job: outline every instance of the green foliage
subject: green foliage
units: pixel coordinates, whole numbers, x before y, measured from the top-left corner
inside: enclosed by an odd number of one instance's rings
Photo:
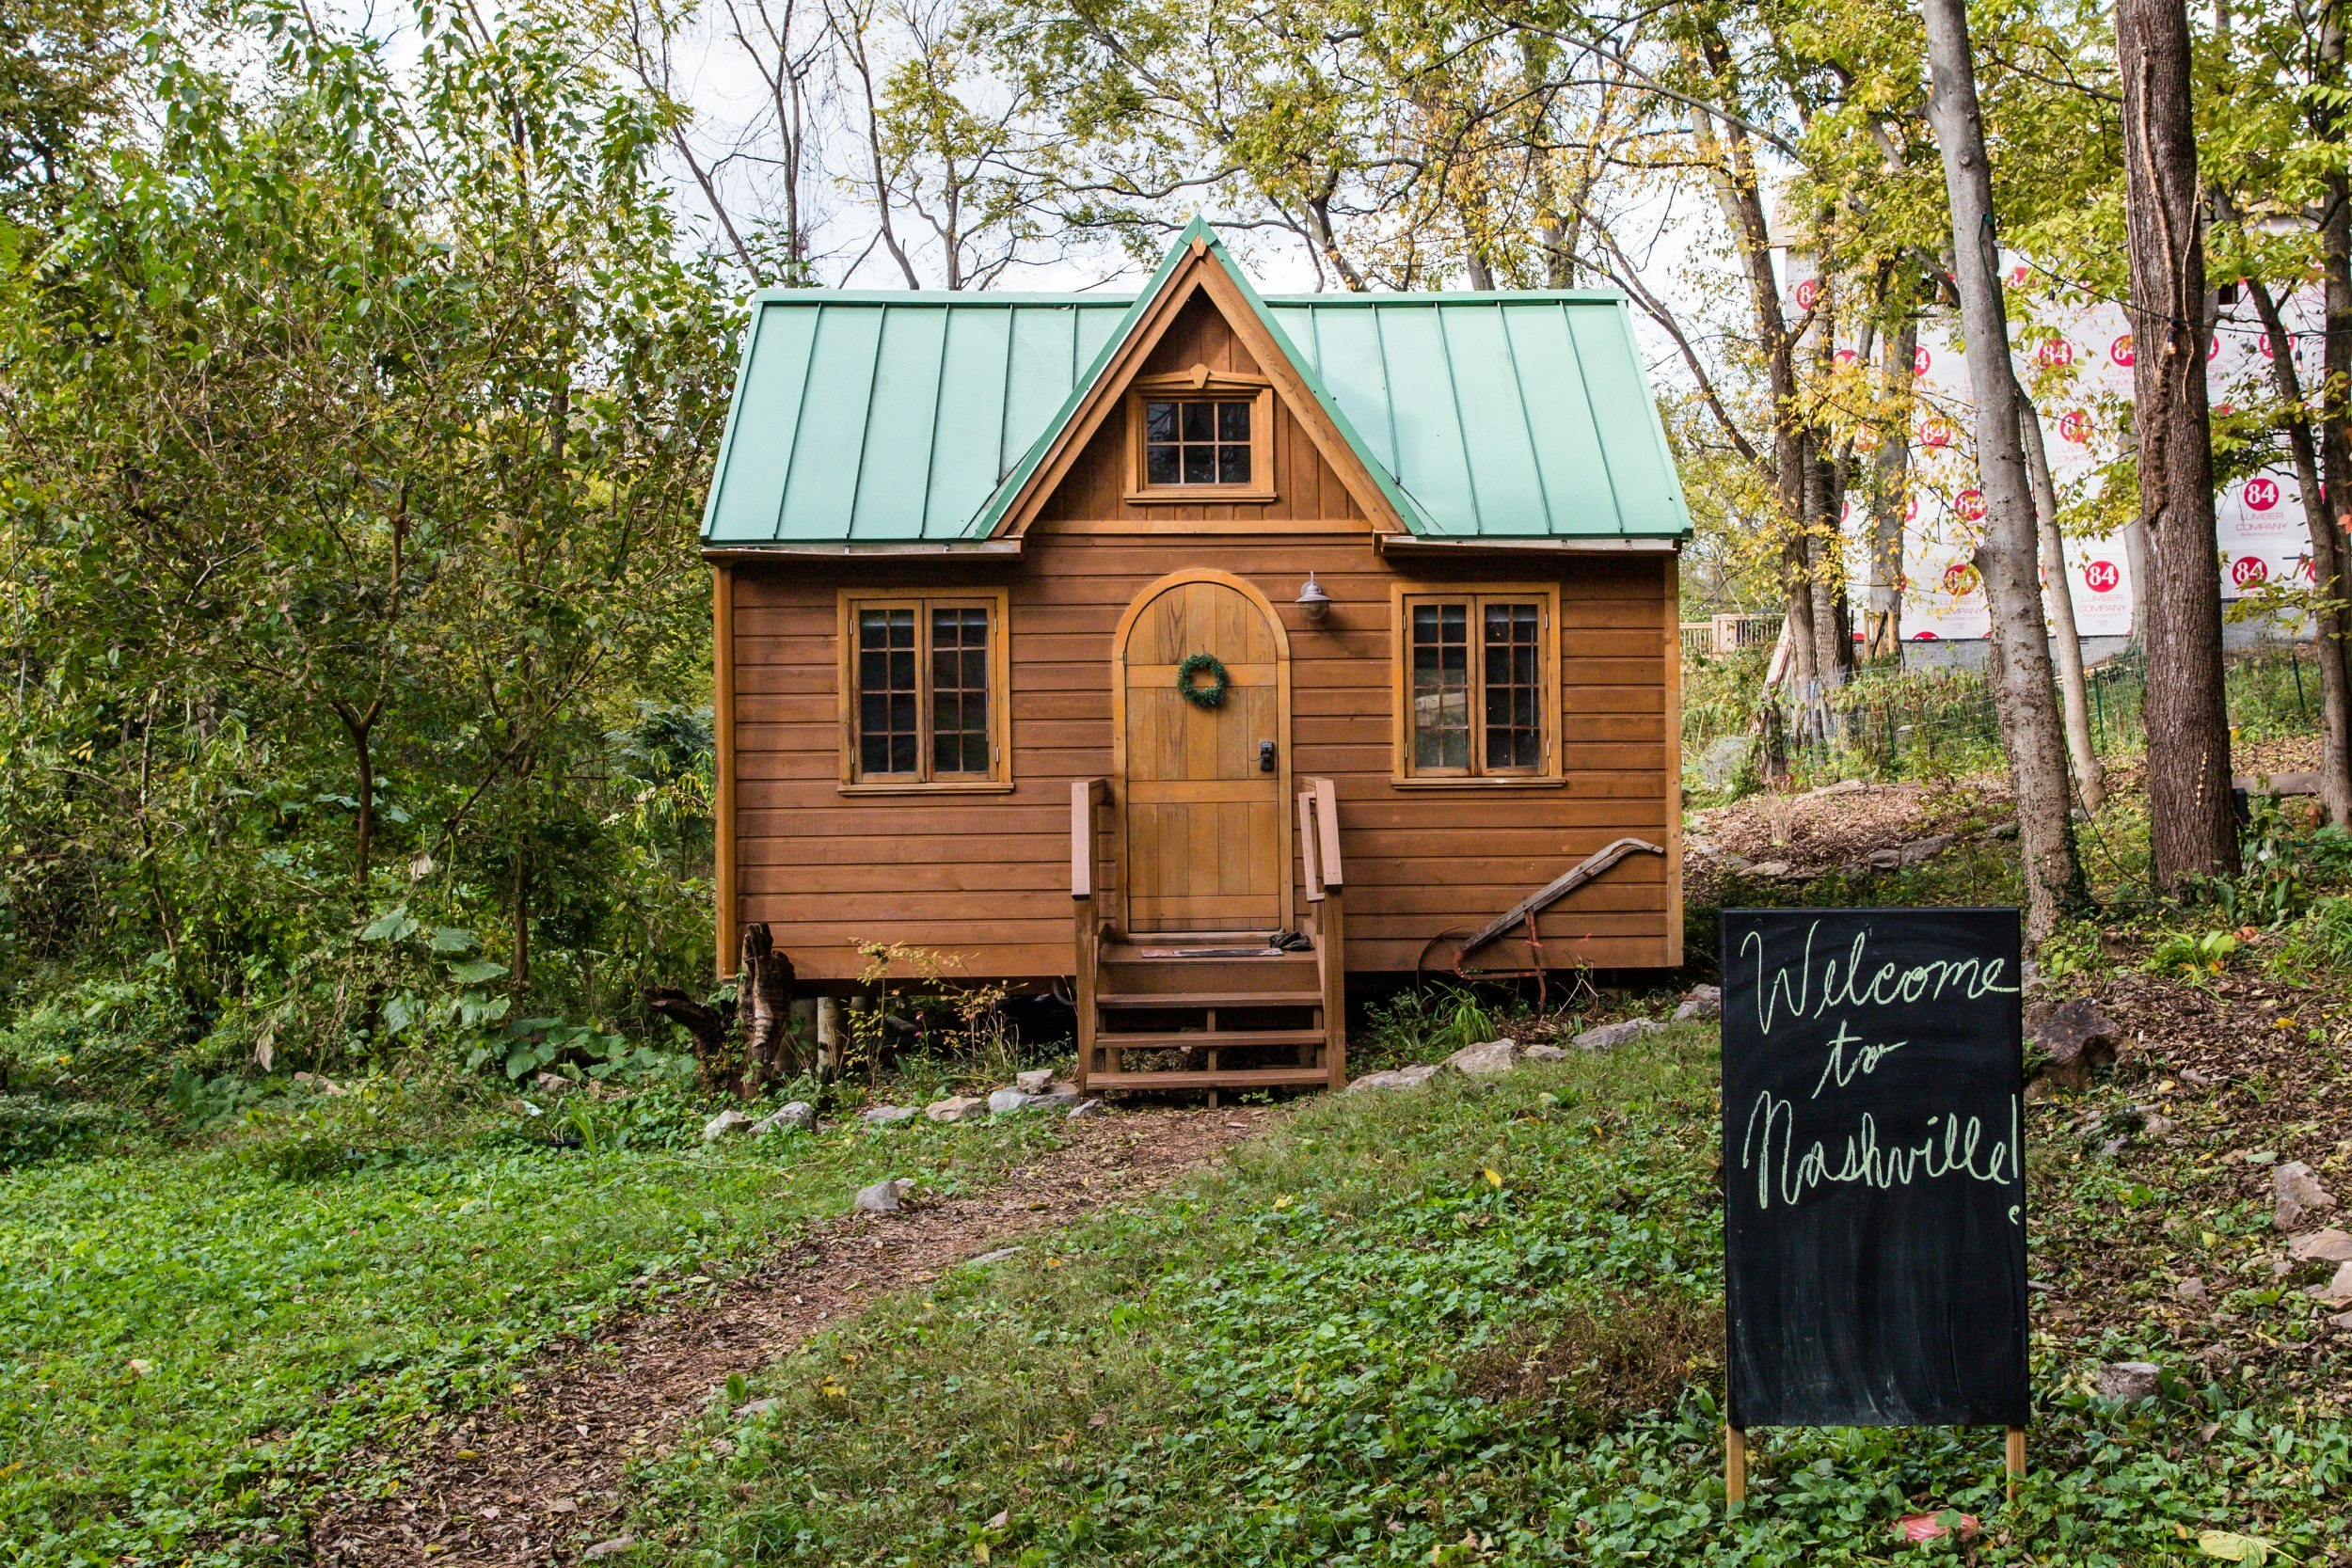
[[[1404,988],[1367,1005],[1369,1035],[1351,1048],[1355,1066],[1382,1066],[1421,1060],[1426,1053],[1441,1048],[1447,1053],[1494,1038],[1500,1030],[1493,1016],[1472,987],[1442,983]]]
[[[757,1378],[651,1472],[632,1561],[667,1562],[985,1560],[1024,1564],[1556,1561],[1789,1564],[1888,1562],[1888,1522],[1921,1506],[1963,1509],[1988,1523],[1972,1560],[2115,1567],[2168,1560],[2195,1530],[2251,1526],[2302,1558],[2346,1544],[2335,1495],[2352,1481],[2352,1428],[2344,1416],[2215,1382],[2120,1410],[2085,1392],[2084,1346],[2036,1334],[2033,1464],[2020,1506],[2004,1503],[1998,1433],[1939,1429],[1756,1433],[1748,1505],[1726,1519],[1721,1479],[1720,1268],[1712,1030],[1680,1027],[1617,1053],[1528,1066],[1493,1085],[1444,1080],[1416,1094],[1331,1097],[1141,1212],[1103,1214],[1018,1259],[951,1274],[931,1291],[889,1301]],[[2147,1212],[2163,1196],[2049,1152],[2035,1170],[2037,1278],[2107,1239],[2155,1233]],[[2308,1303],[2233,1298],[2268,1334],[2312,1334]],[[2060,1215],[2085,1231],[2053,1259],[2048,1239]],[[777,1402],[756,1418],[733,1414],[748,1395]],[[2037,1110],[2036,1146],[2051,1149],[2059,1132]]]
[[[132,1119],[118,1109],[83,1101],[63,1101],[40,1096],[0,1094],[0,1170],[53,1159],[82,1154],[133,1132]]]
[[[2195,974],[2219,974],[2241,946],[2241,939],[2233,930],[2222,929],[2202,931],[2176,930],[2164,933],[2149,958],[2148,968],[2158,971],[2176,970]]]
[[[538,1116],[480,1087],[372,1079],[248,1101],[201,1151],[145,1151],[0,1174],[0,1560],[42,1567],[123,1560],[225,1565],[294,1560],[302,1513],[355,1447],[383,1444],[435,1407],[469,1408],[501,1396],[519,1364],[559,1338],[587,1332],[618,1307],[677,1298],[700,1301],[864,1183],[908,1173],[943,1193],[993,1177],[1056,1134],[1051,1117],[952,1129],[926,1123],[882,1137],[853,1124],[805,1135],[704,1147],[697,1132],[713,1107],[669,1088],[608,1100],[575,1094]],[[0,1098],[0,1138],[17,1137],[16,1101]]]
[[[653,169],[660,122],[602,64],[596,38],[555,8],[416,11],[416,58],[395,73],[373,33],[337,32],[302,8],[261,0],[222,9],[221,29],[161,27],[129,86],[161,108],[152,136],[117,123],[67,183],[71,206],[55,244],[1,266],[0,648],[13,675],[0,700],[0,1021],[16,1003],[127,974],[156,999],[150,1058],[347,1066],[470,1044],[516,1010],[667,1037],[641,1007],[646,986],[708,972],[709,715],[692,705],[707,667],[707,585],[691,543],[729,362],[729,325],[705,271],[688,262]],[[608,1068],[620,1053],[570,1037],[551,1057]]]

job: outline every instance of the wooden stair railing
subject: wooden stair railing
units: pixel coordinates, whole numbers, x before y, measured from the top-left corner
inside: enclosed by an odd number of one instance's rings
[[[1109,798],[1109,781],[1096,778],[1072,783],[1071,863],[1074,925],[1074,1008],[1076,1016],[1077,1085],[1084,1090],[1094,1065],[1099,1013],[1096,1001],[1098,958],[1101,929],[1095,896],[1099,879],[1100,849],[1096,828],[1098,815]]]
[[[1071,800],[1071,872],[1073,911],[1073,981],[1077,1047],[1076,1083],[1085,1090],[1205,1088],[1213,1105],[1221,1090],[1287,1086],[1343,1087],[1345,1081],[1343,870],[1339,841],[1336,796],[1329,780],[1304,779],[1297,800],[1301,865],[1310,908],[1300,923],[1311,938],[1311,952],[1231,950],[1199,939],[1123,933],[1107,916],[1117,867],[1106,864],[1103,814],[1113,795],[1108,780],[1074,781]]]
[[[1329,779],[1305,779],[1298,799],[1300,851],[1311,916],[1322,1001],[1321,1014],[1325,1037],[1323,1048],[1327,1086],[1335,1090],[1346,1086],[1344,987],[1344,868],[1340,844],[1336,793]]]

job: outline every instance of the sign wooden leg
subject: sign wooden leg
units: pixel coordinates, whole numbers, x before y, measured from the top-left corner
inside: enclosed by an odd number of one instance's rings
[[[2006,1449],[2006,1465],[2008,1478],[2007,1494],[2009,1502],[2014,1504],[2017,1499],[2021,1482],[2026,1467],[2026,1428],[2012,1427],[2007,1430]]]
[[[1727,1505],[1738,1505],[1744,1501],[1747,1465],[1746,1437],[1743,1428],[1725,1426],[1725,1478]]]

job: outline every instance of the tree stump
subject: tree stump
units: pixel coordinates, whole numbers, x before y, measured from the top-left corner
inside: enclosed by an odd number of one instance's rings
[[[794,1075],[802,1067],[788,1015],[796,970],[787,955],[774,949],[770,928],[765,922],[747,924],[742,934],[739,972],[739,1018],[742,1025],[745,1063],[738,1092],[744,1098],[756,1097],[771,1082]]]

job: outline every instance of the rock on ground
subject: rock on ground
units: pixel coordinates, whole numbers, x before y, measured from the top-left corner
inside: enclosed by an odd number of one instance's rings
[[[1702,984],[1693,987],[1686,995],[1674,1015],[1676,1022],[1685,1022],[1720,1017],[1722,1009],[1722,991],[1719,986]]]
[[[1577,1048],[1586,1051],[1615,1049],[1663,1028],[1657,1021],[1645,1018],[1635,1018],[1600,1025],[1587,1030],[1576,1037],[1573,1043]]]
[[[1534,1061],[1545,1061],[1565,1059],[1571,1053],[1556,1045],[1546,1043],[1537,1043],[1525,1048],[1522,1053],[1524,1059]]]
[[[991,1116],[1012,1114],[1038,1105],[1055,1102],[1055,1097],[1042,1093],[1031,1093],[1019,1088],[1006,1088],[994,1091],[987,1097],[986,1107]]]
[[[1957,835],[1938,834],[1903,844],[1899,850],[1899,863],[1904,867],[1917,866],[1942,853],[1957,842]]]
[[[2312,1287],[2311,1292],[2326,1306],[2332,1307],[2352,1305],[2352,1262],[2346,1262],[2340,1267],[2330,1282],[2324,1286]]]
[[[796,1101],[787,1103],[769,1117],[755,1123],[751,1130],[754,1134],[762,1136],[781,1131],[814,1132],[817,1125],[817,1114],[814,1106],[808,1102]]]
[[[986,1101],[977,1097],[961,1096],[942,1099],[925,1106],[923,1115],[933,1122],[951,1123],[977,1118],[986,1110]]]
[[[1506,1074],[1516,1069],[1521,1052],[1515,1041],[1506,1037],[1483,1042],[1464,1048],[1447,1058],[1444,1066],[1470,1077],[1489,1077]]]
[[[2278,1229],[2288,1232],[2301,1231],[2321,1216],[2337,1209],[2336,1200],[2305,1163],[2298,1161],[2278,1166],[2272,1174],[2276,1205],[2274,1222]]]
[[[879,1126],[890,1126],[901,1124],[914,1118],[918,1114],[914,1108],[896,1105],[879,1105],[867,1109],[861,1114],[859,1119],[867,1124]]]
[[[887,1180],[860,1190],[853,1198],[853,1207],[862,1212],[877,1213],[898,1212],[903,1208],[906,1196],[912,1191],[914,1184],[912,1179],[900,1178]]]
[[[2328,1227],[2294,1237],[2290,1243],[2290,1257],[2298,1261],[2321,1261],[2340,1263],[2352,1263],[2352,1235],[2339,1228]]]
[[[2077,1092],[2089,1089],[2094,1066],[2114,1061],[2117,1048],[2117,1026],[2090,1000],[2077,998],[2039,1012],[2037,1017],[2028,1020],[2027,1030],[2049,1059],[2042,1074],[2061,1087]]]
[[[593,1544],[581,1553],[581,1560],[597,1560],[624,1552],[635,1544],[634,1535],[625,1534]]]
[[[1041,1069],[1016,1073],[1013,1086],[1024,1093],[1035,1095],[1046,1093],[1054,1081],[1052,1069]]]
[[[1098,1098],[1083,1100],[1072,1105],[1067,1114],[1068,1119],[1090,1118],[1106,1115],[1109,1109],[1105,1101]]]
[[[1347,1085],[1347,1092],[1361,1090],[1386,1090],[1417,1087],[1425,1084],[1440,1070],[1437,1064],[1422,1064],[1400,1069],[1378,1071],[1363,1075]]]
[[[1023,1252],[1025,1248],[1019,1245],[1009,1245],[990,1250],[969,1259],[963,1266],[970,1267],[983,1267],[1006,1260]]]
[[[2162,1370],[2156,1364],[2138,1361],[2128,1361],[2104,1365],[2096,1371],[2094,1382],[2098,1393],[2104,1398],[2121,1402],[2133,1402],[2154,1395],[2158,1391]]]
[[[755,1126],[755,1119],[744,1112],[730,1108],[721,1112],[707,1122],[702,1130],[701,1138],[704,1143],[713,1143],[724,1138],[747,1132]]]

